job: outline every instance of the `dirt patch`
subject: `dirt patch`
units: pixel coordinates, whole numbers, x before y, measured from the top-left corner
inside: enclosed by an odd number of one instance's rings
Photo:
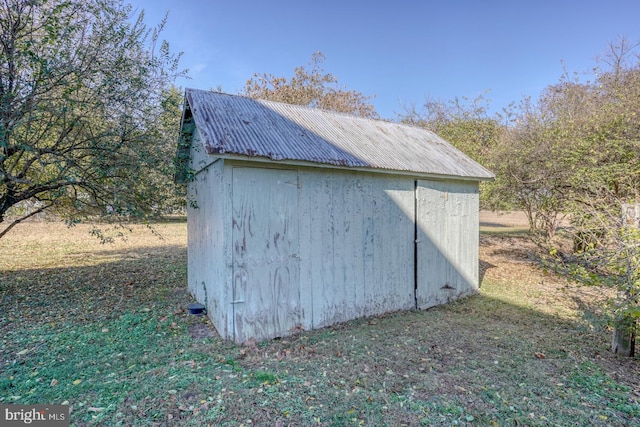
[[[528,227],[529,223],[524,212],[520,211],[504,212],[482,210],[479,214],[480,224],[481,227],[514,227],[519,228]]]
[[[208,323],[200,322],[192,325],[188,327],[188,331],[191,337],[195,339],[208,338],[217,337],[217,334]]]

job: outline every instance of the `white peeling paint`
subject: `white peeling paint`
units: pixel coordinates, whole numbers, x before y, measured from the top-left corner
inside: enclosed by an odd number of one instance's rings
[[[199,207],[189,209],[189,288],[199,302],[206,302],[211,320],[224,338],[242,342],[252,338],[259,340],[288,335],[294,330],[319,328],[360,317],[413,308],[427,308],[476,291],[478,283],[478,183],[458,181],[419,181],[401,176],[300,167],[273,168],[257,167],[255,163],[220,160],[198,174],[188,191]]]
[[[418,261],[417,272],[417,308],[424,309],[436,305],[445,303],[476,291],[478,287],[479,204],[477,183],[446,181],[418,181],[417,190]]]

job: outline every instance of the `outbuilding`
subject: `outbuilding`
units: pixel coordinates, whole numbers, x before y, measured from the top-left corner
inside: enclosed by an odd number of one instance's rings
[[[288,335],[295,331],[316,329],[352,319],[408,309],[424,309],[474,293],[478,288],[479,181],[493,179],[493,174],[430,131],[418,127],[321,110],[201,90],[186,89],[179,154],[184,163],[179,178],[188,183],[188,288],[197,301],[205,305],[210,319],[222,337],[241,343],[253,338],[258,341]]]

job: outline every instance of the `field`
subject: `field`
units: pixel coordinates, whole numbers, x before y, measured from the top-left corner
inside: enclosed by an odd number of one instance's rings
[[[189,316],[184,307],[193,301],[186,290],[186,224],[177,222],[156,225],[154,234],[142,226],[135,226],[112,244],[100,244],[87,224],[69,228],[56,222],[33,222],[19,225],[0,242],[0,403],[67,404],[72,408],[71,425],[146,426],[313,426],[640,426],[640,360],[615,356],[609,352],[610,331],[600,309],[606,292],[593,288],[577,287],[537,268],[523,227],[485,218],[481,235],[481,293],[443,307],[363,319],[270,342],[237,346],[220,340],[205,318]]]

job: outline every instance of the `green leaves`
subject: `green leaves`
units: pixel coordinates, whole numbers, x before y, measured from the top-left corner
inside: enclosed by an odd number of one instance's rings
[[[67,219],[100,215],[115,220],[154,215],[166,210],[168,194],[172,193],[172,158],[180,113],[175,93],[171,91],[171,82],[182,73],[177,69],[179,55],[172,54],[166,42],[156,44],[162,26],[148,30],[141,17],[130,23],[131,8],[118,0],[103,0],[57,2],[12,0],[0,7],[0,168],[0,223],[11,208],[28,202],[47,207]]]
[[[567,74],[556,84],[548,86],[537,100],[526,99],[502,116],[489,117],[482,96],[474,100],[456,99],[447,103],[427,101],[422,111],[410,109],[402,119],[408,123],[429,128],[492,170],[496,175],[496,181],[481,186],[481,201],[484,206],[494,209],[514,209],[524,211],[528,218],[533,238],[542,250],[541,256],[546,264],[572,280],[585,284],[602,286],[618,291],[614,310],[636,317],[640,300],[640,230],[637,224],[632,227],[623,222],[623,206],[640,204],[640,63],[636,54],[639,46],[622,40],[617,44],[611,44],[607,59],[609,67],[599,70],[595,81],[585,82]]]

